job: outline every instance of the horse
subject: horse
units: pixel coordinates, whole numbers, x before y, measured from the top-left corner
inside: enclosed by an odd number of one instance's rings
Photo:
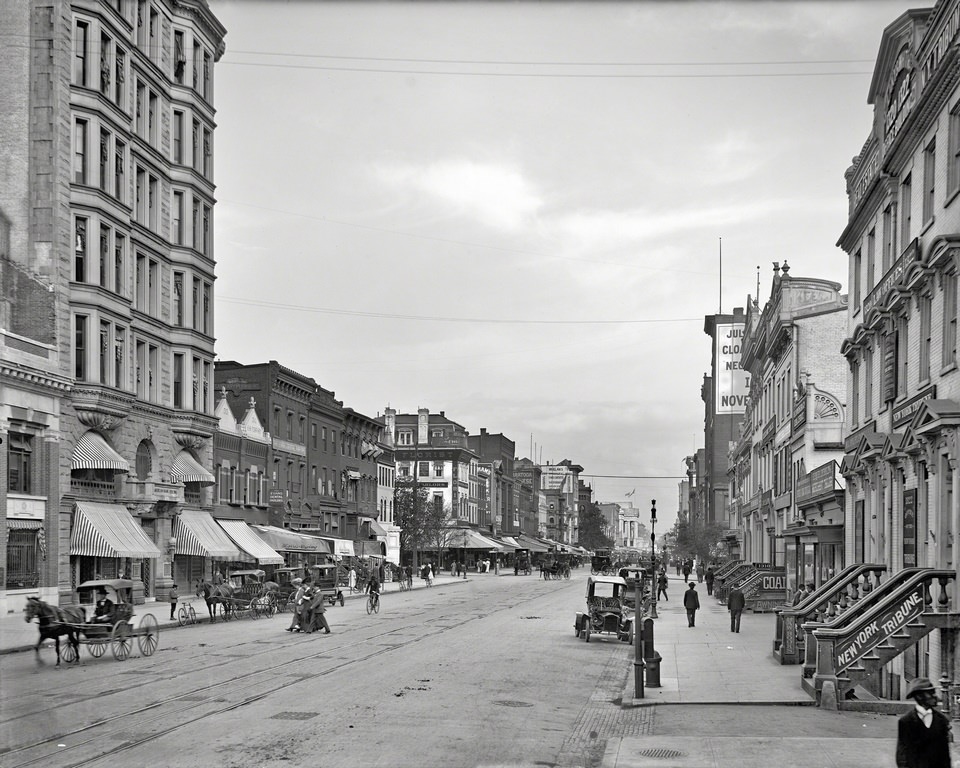
[[[57,666],[61,664],[60,641],[60,636],[67,635],[68,642],[73,648],[75,661],[79,662],[79,639],[80,631],[73,625],[86,623],[86,617],[85,610],[79,606],[57,607],[44,602],[35,597],[28,597],[25,612],[25,621],[29,623],[35,618],[39,618],[39,638],[34,650],[39,661],[39,648],[43,641],[50,638],[54,638],[57,657]]]
[[[196,595],[204,599],[208,608],[211,624],[215,619],[215,612],[217,603],[224,603],[225,611],[229,612],[231,608],[229,599],[233,597],[234,591],[234,587],[228,582],[226,582],[216,585],[206,581],[200,581],[197,586]]]

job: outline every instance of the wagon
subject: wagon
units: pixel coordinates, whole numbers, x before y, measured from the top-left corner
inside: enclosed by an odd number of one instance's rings
[[[294,605],[291,598],[296,594],[298,583],[294,584],[295,579],[302,579],[305,575],[305,570],[301,567],[281,567],[274,570],[272,577],[279,587],[275,600],[278,610],[293,610]]]
[[[613,564],[613,559],[611,550],[607,549],[596,549],[591,559],[591,573],[595,574],[614,575]]]
[[[79,633],[79,644],[86,646],[91,656],[98,658],[104,655],[106,648],[110,646],[115,659],[122,661],[128,657],[136,637],[142,656],[152,656],[159,644],[159,626],[154,616],[148,613],[141,617],[136,628],[132,622],[133,615],[132,592],[133,582],[125,579],[87,581],[78,586],[81,602],[95,602],[98,589],[104,589],[113,605],[108,621],[100,623],[69,624]],[[74,648],[68,643],[63,652],[63,659],[69,663],[76,659]]]
[[[589,643],[592,635],[598,633],[616,634],[618,640],[634,644],[634,630],[633,621],[627,608],[625,598],[628,583],[621,576],[588,576],[586,595],[586,611],[577,613],[575,619],[575,635]]]
[[[230,597],[224,596],[220,597],[218,601],[221,618],[228,619],[246,615],[253,619],[258,619],[261,615],[272,616],[275,610],[275,603],[264,589],[264,580],[265,572],[259,569],[230,572],[227,582],[235,589]]]

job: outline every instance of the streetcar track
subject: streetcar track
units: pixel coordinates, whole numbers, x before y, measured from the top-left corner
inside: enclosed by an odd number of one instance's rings
[[[542,598],[541,593],[521,598],[514,595],[510,605],[495,606],[490,610],[465,616],[458,614],[456,623],[437,625],[444,617],[434,616],[429,628],[434,630],[425,634],[423,622],[413,623],[364,638],[363,643],[319,648],[315,653],[242,674],[229,680],[198,687],[135,709],[126,711],[36,742],[1,751],[6,768],[21,768],[51,761],[51,757],[60,757],[106,738],[129,733],[131,719],[177,702],[182,704],[170,715],[179,718],[179,722],[125,742],[95,756],[67,764],[68,768],[80,768],[165,737],[180,729],[257,702],[291,687],[332,674],[350,666],[398,650],[461,627],[468,623],[484,619],[497,611],[510,610],[524,603]],[[341,648],[356,649],[371,643],[370,653],[343,660],[316,673],[302,673],[259,693],[188,718],[182,717],[213,703],[225,702],[224,699],[199,698],[205,691],[212,692],[230,685],[229,694],[235,695],[258,685],[255,679],[270,675],[293,663],[327,660]],[[15,764],[7,763],[6,758],[67,740],[86,733],[90,736],[52,754],[44,754]],[[412,631],[411,637],[388,646],[372,642],[400,632]],[[273,653],[278,649],[274,646],[242,657],[251,660]],[[35,712],[4,721],[4,725],[39,713]],[[449,610],[472,600],[464,600],[454,604],[446,603],[443,607]],[[109,729],[110,725],[122,720],[124,727]],[[98,693],[87,701],[103,698],[104,693]],[[315,639],[298,638],[303,645]],[[230,664],[226,660],[215,666],[226,667]],[[285,644],[281,647],[290,649],[294,644]],[[82,705],[84,701],[74,701],[74,705]],[[113,689],[113,693],[130,689]],[[417,610],[417,617],[425,611]],[[418,608],[431,607],[420,604]]]

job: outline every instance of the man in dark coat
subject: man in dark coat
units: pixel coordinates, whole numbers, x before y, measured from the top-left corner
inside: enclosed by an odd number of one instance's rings
[[[705,580],[707,588],[707,594],[712,596],[715,577],[715,574],[712,566],[707,568],[705,575]]]
[[[688,627],[695,627],[695,613],[700,607],[698,595],[696,591],[696,583],[691,581],[688,586],[688,590],[684,594],[684,606],[686,610],[688,621]]]
[[[950,720],[935,708],[938,700],[936,689],[929,679],[920,677],[912,681],[906,694],[907,699],[914,699],[915,707],[899,719],[896,752],[896,765],[900,768],[950,768],[951,764],[949,743],[951,738]]]
[[[728,595],[727,604],[731,619],[731,632],[739,633],[740,629],[740,619],[745,606],[745,596],[739,586],[734,586],[730,591]]]

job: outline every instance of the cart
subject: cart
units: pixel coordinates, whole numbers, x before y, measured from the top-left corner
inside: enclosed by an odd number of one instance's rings
[[[152,656],[159,644],[159,625],[152,613],[141,617],[137,627],[133,625],[132,581],[124,579],[102,580],[85,581],[77,589],[82,602],[95,602],[98,591],[102,588],[113,605],[107,621],[101,623],[89,622],[68,625],[79,631],[79,645],[86,646],[91,656],[97,658],[102,657],[109,645],[116,660],[122,661],[128,658],[135,637],[143,656]],[[76,661],[75,649],[68,643],[62,653],[63,659],[68,662]]]
[[[529,549],[517,549],[514,554],[514,575],[531,575],[532,571],[530,555]]]
[[[605,633],[615,634],[618,640],[634,644],[634,625],[625,604],[626,581],[618,576],[588,576],[586,596],[586,612],[577,612],[575,619],[575,633],[578,638],[582,637],[589,644],[592,634]]]
[[[265,572],[259,569],[230,572],[227,582],[235,589],[230,597],[220,597],[218,603],[218,610],[222,619],[240,618],[245,615],[252,619],[257,619],[261,616],[272,616],[275,610],[275,603],[264,589],[264,580]]]
[[[278,611],[293,610],[294,606],[292,599],[296,592],[300,582],[294,583],[296,579],[302,579],[305,575],[305,570],[301,567],[281,567],[275,569],[273,573],[273,580],[278,584],[279,589],[276,594],[275,599]]]

